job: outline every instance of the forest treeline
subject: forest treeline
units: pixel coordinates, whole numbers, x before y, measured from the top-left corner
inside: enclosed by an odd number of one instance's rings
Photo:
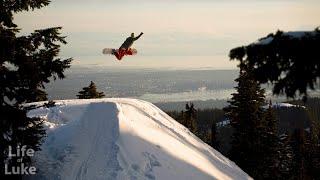
[[[273,108],[277,124],[278,124],[278,137],[283,140],[283,146],[289,151],[287,155],[298,156],[306,156],[303,158],[308,158],[308,150],[312,150],[309,148],[303,148],[299,151],[294,151],[293,148],[307,147],[310,143],[311,139],[310,128],[312,120],[316,120],[317,123],[320,123],[320,98],[309,98],[305,103],[301,100],[289,101],[287,103],[298,105],[294,107],[276,106]],[[224,110],[215,108],[211,109],[199,109],[192,104],[194,103],[187,103],[186,108],[179,111],[166,111],[167,114],[186,127],[203,141],[217,150],[226,156],[230,158],[230,154],[229,153],[231,148],[233,129],[228,119],[226,118]],[[293,179],[299,179],[299,177],[290,177]],[[308,169],[308,167],[298,167],[300,168]],[[280,175],[278,179],[283,179]],[[312,167],[312,164],[308,165]],[[298,153],[294,155],[293,153]]]
[[[310,125],[310,119],[314,119],[320,123],[320,98],[314,97],[316,98],[309,98],[307,102],[303,102],[302,100],[289,101],[286,103],[302,106],[300,107],[282,107],[280,106],[274,109],[279,125],[279,134],[282,134],[288,132],[292,133],[295,129],[301,128],[308,129]],[[208,143],[212,140],[208,137],[211,137],[212,126],[215,122],[218,128],[228,127],[229,123],[225,116],[223,109],[212,108],[201,109],[194,107],[196,113],[195,114],[194,123],[203,134],[207,134],[203,137],[201,137],[202,140]],[[181,109],[181,111],[167,111],[165,112],[178,122],[188,127],[190,126],[185,124],[186,121],[184,120],[186,111],[186,109]]]

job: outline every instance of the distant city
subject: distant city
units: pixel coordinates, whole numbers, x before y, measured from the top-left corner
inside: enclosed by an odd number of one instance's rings
[[[67,70],[65,79],[61,80],[57,80],[52,82],[46,86],[49,99],[57,100],[58,99],[75,99],[78,92],[84,87],[89,85],[90,81],[94,81],[100,91],[103,91],[107,97],[129,97],[142,99],[154,103],[164,110],[179,110],[184,108],[184,102],[194,102],[197,108],[223,108],[234,91],[236,84],[234,80],[238,75],[238,70],[172,70],[150,69],[115,69],[105,67],[89,68],[75,66]],[[272,97],[270,87],[267,87],[267,96],[274,101],[286,101],[284,97]],[[319,90],[312,94],[318,97]]]

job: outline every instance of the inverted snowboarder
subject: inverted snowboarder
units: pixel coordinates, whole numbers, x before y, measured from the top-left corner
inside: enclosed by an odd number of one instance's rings
[[[113,49],[107,48],[103,49],[103,54],[111,54],[115,56],[118,60],[120,60],[126,55],[132,55],[137,54],[137,50],[130,47],[133,45],[134,41],[138,40],[143,34],[143,32],[141,32],[136,38],[134,35],[134,33],[131,33],[131,36],[127,38],[124,42],[120,47],[119,49]]]

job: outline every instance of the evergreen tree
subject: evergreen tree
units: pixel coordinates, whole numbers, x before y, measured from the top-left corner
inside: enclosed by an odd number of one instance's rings
[[[97,98],[101,98],[105,97],[104,93],[102,92],[98,92],[95,84],[93,81],[91,81],[89,86],[88,87],[84,87],[83,90],[79,91],[79,94],[76,96],[80,99],[88,99]]]
[[[187,103],[186,105],[185,118],[186,126],[190,131],[196,135],[197,135],[198,131],[197,123],[196,112],[197,112],[195,108],[194,109],[194,104],[192,103]]]
[[[319,170],[319,142],[312,137],[312,131],[310,131],[302,129],[294,129],[296,130],[292,133],[291,140],[291,144],[293,151],[293,177],[296,179],[316,179],[320,177],[319,174],[320,174]]]
[[[232,137],[232,147],[230,151],[230,158],[243,169],[247,173],[255,178],[261,177],[261,173],[256,167],[262,166],[263,152],[262,139],[263,123],[264,111],[262,107],[265,101],[264,90],[260,88],[259,84],[255,80],[250,72],[249,68],[242,63],[240,66],[240,73],[239,77],[234,81],[238,82],[238,86],[236,88],[237,92],[233,94],[231,100],[229,101],[230,105],[224,109],[226,113],[226,117],[231,120],[231,125],[234,130]]]
[[[212,147],[216,149],[216,151],[219,147],[219,142],[217,138],[217,126],[215,121],[213,121],[211,129],[211,143],[210,143]]]
[[[320,178],[320,137],[320,123],[316,121],[315,116],[311,110],[310,111],[311,107],[307,107],[307,111],[310,121],[309,142],[307,156],[308,168],[310,172],[310,176],[314,179],[317,179],[319,176]]]
[[[290,139],[288,135],[287,134],[283,134],[279,136],[279,157],[278,174],[275,179],[294,179],[293,176],[293,151],[292,147],[290,143]]]
[[[278,122],[275,116],[274,109],[273,111],[271,100],[269,104],[269,105],[264,115],[262,132],[261,133],[262,137],[263,155],[263,160],[261,161],[265,162],[259,167],[257,167],[261,173],[261,178],[266,179],[277,179],[281,178],[279,170],[280,163],[279,158],[280,160],[280,140],[278,136]]]
[[[272,107],[272,103],[270,99],[270,101],[268,107],[265,113],[265,119],[264,119],[265,121],[266,131],[269,133],[277,136],[278,132],[278,122],[275,116],[275,113]]]
[[[50,0],[23,0],[19,1],[2,1],[0,4],[0,118],[0,143],[0,163],[1,175],[0,179],[5,179],[4,170],[5,165],[8,165],[9,169],[22,163],[26,165],[30,162],[30,157],[24,156],[21,163],[16,157],[8,157],[8,147],[11,146],[13,151],[16,151],[17,146],[26,146],[35,150],[39,150],[41,139],[45,133],[42,127],[42,121],[38,118],[27,118],[25,109],[20,106],[22,103],[42,100],[46,100],[46,94],[44,90],[44,83],[50,82],[50,77],[64,79],[64,70],[70,67],[71,59],[62,60],[56,57],[58,56],[61,44],[65,44],[66,42],[59,32],[61,27],[50,28],[41,30],[37,30],[29,35],[21,36],[16,35],[21,31],[13,21],[13,14],[16,13],[40,8],[49,4]]]
[[[312,142],[312,144],[310,144],[309,151],[308,161],[309,163],[308,169],[310,170],[310,174],[313,179],[316,179],[320,177],[320,144],[318,139],[317,142]]]
[[[270,34],[266,37],[260,39],[263,40],[265,39],[272,40],[268,43],[254,43],[247,46],[243,46],[232,49],[229,56],[232,60],[234,59],[253,67],[252,71],[257,81],[261,83],[270,83],[274,84],[273,89],[273,94],[285,94],[289,97],[295,97],[297,92],[306,97],[308,89],[315,89],[319,84],[318,80],[320,76],[320,63],[319,58],[320,52],[319,48],[320,38],[320,29],[319,27],[312,31],[308,32],[303,36],[299,37],[295,37],[287,33],[283,33],[281,30]]]
[[[181,110],[177,117],[177,121],[186,127],[187,127],[186,124],[186,122],[184,116],[184,112],[185,111]]]
[[[290,141],[293,151],[293,175],[295,178],[296,179],[310,179],[307,174],[308,169],[307,166],[306,151],[307,153],[307,139],[305,135],[305,133],[303,129],[295,129],[291,137],[291,143]]]

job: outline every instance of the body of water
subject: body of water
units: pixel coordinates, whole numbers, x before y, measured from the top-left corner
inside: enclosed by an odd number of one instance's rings
[[[191,101],[201,100],[203,101],[215,99],[228,99],[233,91],[234,93],[233,87],[236,85],[234,81],[238,74],[238,70],[166,70],[144,69],[137,69],[133,70],[123,69],[93,68],[86,68],[74,67],[66,71],[66,78],[62,80],[58,80],[51,83],[46,86],[47,91],[50,99],[69,99],[76,98],[76,94],[84,87],[89,85],[90,81],[94,81],[100,91],[103,91],[107,97],[131,97],[143,99],[154,103],[161,102],[168,102]]]

